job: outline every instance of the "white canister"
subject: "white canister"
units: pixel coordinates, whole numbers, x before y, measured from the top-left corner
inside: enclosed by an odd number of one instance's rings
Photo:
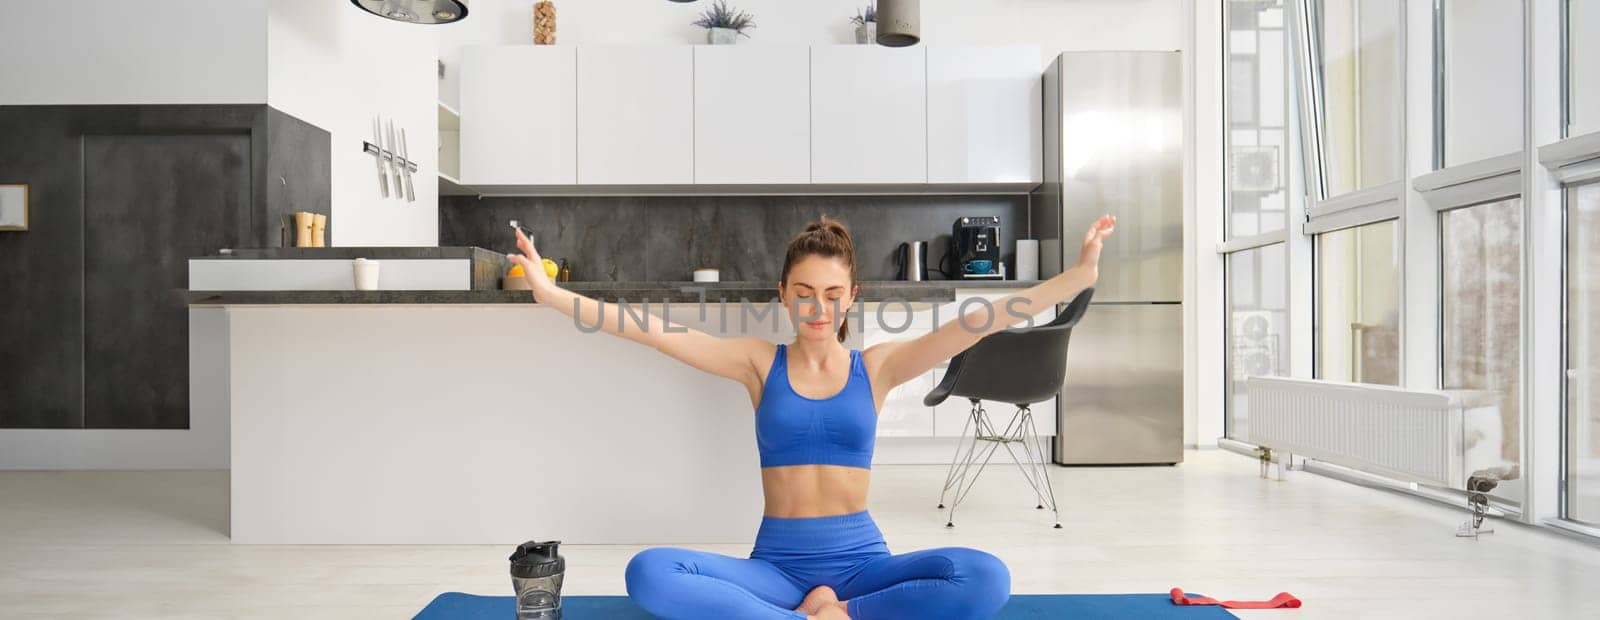
[[[1016,279],[1023,281],[1037,280],[1039,275],[1039,240],[1022,239],[1016,241],[1015,259],[1016,263]]]
[[[714,268],[701,268],[693,270],[692,277],[693,282],[718,282],[720,277],[719,270]]]
[[[357,257],[353,262],[353,271],[355,286],[355,290],[379,290],[380,262]]]

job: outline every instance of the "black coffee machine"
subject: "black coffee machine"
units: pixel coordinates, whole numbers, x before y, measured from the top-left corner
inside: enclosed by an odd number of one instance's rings
[[[1001,256],[1000,219],[996,216],[959,217],[952,226],[951,246],[946,263],[953,263],[953,269],[946,273],[949,277],[968,279],[1003,279]]]

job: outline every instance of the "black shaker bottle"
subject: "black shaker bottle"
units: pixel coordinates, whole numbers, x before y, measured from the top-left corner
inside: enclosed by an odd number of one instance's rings
[[[510,558],[510,570],[516,597],[516,612],[518,620],[560,620],[562,616],[560,593],[566,561],[556,552],[560,541],[529,542],[520,545]]]

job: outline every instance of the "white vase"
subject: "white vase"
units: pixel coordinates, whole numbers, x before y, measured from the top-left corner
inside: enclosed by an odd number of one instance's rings
[[[871,44],[875,43],[876,33],[876,22],[869,22],[855,26],[855,39],[857,44]]]
[[[729,28],[724,28],[715,27],[707,29],[707,44],[720,45],[736,44],[739,35],[737,30]]]

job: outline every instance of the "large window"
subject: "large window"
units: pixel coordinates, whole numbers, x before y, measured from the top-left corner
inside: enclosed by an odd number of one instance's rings
[[[1399,79],[1403,49],[1400,25],[1404,3],[1391,0],[1325,0],[1317,4],[1321,66],[1318,86],[1323,102],[1322,130],[1324,173],[1329,197],[1401,180],[1401,147],[1404,89]]]
[[[1316,371],[1319,379],[1393,385],[1399,382],[1399,307],[1400,297],[1397,231],[1399,227],[1391,220],[1320,234],[1316,240]]]
[[[1250,2],[1226,2],[1224,20],[1226,177],[1225,238],[1231,242],[1224,252],[1227,314],[1225,371],[1226,381],[1224,433],[1229,439],[1248,440],[1249,401],[1245,381],[1252,376],[1288,376],[1288,276],[1285,238],[1289,212],[1301,212],[1303,197],[1298,156],[1289,150],[1296,145],[1298,112],[1291,108],[1293,64],[1289,62],[1291,20],[1283,0],[1258,0]]]
[[[1567,357],[1566,418],[1566,516],[1570,519],[1600,526],[1600,184],[1588,184],[1567,189],[1566,248],[1567,261],[1566,278]]]
[[[1438,4],[1442,58],[1437,59],[1443,67],[1441,88],[1439,92],[1443,125],[1441,167],[1453,166],[1519,151],[1523,148],[1523,5],[1518,0],[1451,0]]]
[[[1228,340],[1227,374],[1228,378],[1226,437],[1243,441],[1248,438],[1249,407],[1246,380],[1252,376],[1288,376],[1288,317],[1286,244],[1277,243],[1268,246],[1235,252],[1226,257],[1227,270]]]
[[[1569,123],[1566,135],[1575,136],[1600,131],[1600,0],[1567,0],[1568,90],[1567,114]]]
[[[1287,174],[1289,103],[1286,21],[1282,0],[1266,0],[1259,2],[1228,2],[1226,44],[1227,52],[1227,91],[1228,190],[1226,231],[1229,237],[1249,236],[1283,229],[1286,222],[1285,212],[1288,203]]]
[[[1442,388],[1477,391],[1477,408],[1463,421],[1467,474],[1487,473],[1503,481],[1492,494],[1508,502],[1520,503],[1523,493],[1521,477],[1521,381],[1522,199],[1510,199],[1447,211],[1441,214],[1442,322]]]

